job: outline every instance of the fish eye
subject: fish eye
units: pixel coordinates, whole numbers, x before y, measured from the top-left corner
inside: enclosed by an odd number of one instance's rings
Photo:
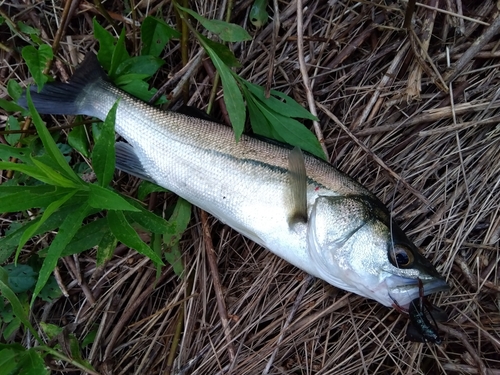
[[[401,245],[395,245],[393,249],[389,250],[392,263],[397,267],[403,267],[401,268],[409,267],[413,262],[414,258],[412,253],[409,248]]]

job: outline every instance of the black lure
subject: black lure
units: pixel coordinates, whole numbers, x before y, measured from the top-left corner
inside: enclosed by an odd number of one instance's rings
[[[407,328],[406,337],[408,340],[416,342],[428,342],[440,345],[442,340],[438,333],[436,321],[446,321],[447,319],[446,313],[426,300],[423,294],[423,286],[421,281],[419,279],[420,296],[410,302],[408,314],[409,314],[410,323]],[[435,324],[432,324],[426,314],[428,314]]]

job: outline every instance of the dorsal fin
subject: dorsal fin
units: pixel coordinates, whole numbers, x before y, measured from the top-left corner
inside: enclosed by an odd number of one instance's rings
[[[307,223],[307,177],[304,159],[304,157],[299,147],[294,147],[290,152],[288,162],[290,179],[289,180],[290,184],[291,200],[292,203],[290,208],[291,210],[288,223],[293,224],[298,222]]]

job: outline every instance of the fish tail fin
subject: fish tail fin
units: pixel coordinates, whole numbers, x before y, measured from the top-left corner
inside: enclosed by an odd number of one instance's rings
[[[108,79],[106,74],[100,65],[94,53],[88,53],[82,63],[78,66],[70,80],[66,83],[55,82],[46,84],[39,93],[36,87],[31,86],[30,89],[31,98],[35,107],[39,113],[44,114],[75,115],[80,114],[84,115],[95,116],[95,110],[90,99],[91,95],[87,95]],[[26,92],[24,92],[18,101],[19,105],[25,108],[28,107],[27,103]]]

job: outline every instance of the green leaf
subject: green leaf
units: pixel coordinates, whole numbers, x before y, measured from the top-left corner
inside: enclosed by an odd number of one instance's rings
[[[7,231],[3,237],[0,237],[0,263],[5,262],[12,254],[17,247],[20,239],[25,230],[34,225],[41,219],[36,217],[36,219],[28,221],[22,225],[17,223],[11,224],[12,230]],[[38,235],[50,231],[54,230],[60,226],[73,211],[79,209],[81,205],[81,196],[75,196],[70,202],[55,213],[42,225],[38,229],[34,235]],[[98,210],[94,210],[89,213],[90,214],[98,212]]]
[[[42,358],[35,348],[31,348],[21,354],[20,358],[20,362],[21,370],[18,375],[50,375],[50,371],[46,368],[44,360]]]
[[[142,201],[146,198],[146,196],[154,192],[168,192],[168,190],[153,183],[148,181],[142,181],[139,185],[137,195],[138,199]]]
[[[84,202],[75,210],[69,213],[64,222],[60,225],[59,230],[52,242],[49,248],[45,259],[39,272],[39,277],[31,301],[32,306],[36,297],[40,292],[46,283],[55,267],[64,249],[74,236],[82,224],[83,219],[85,218],[89,209],[88,203]]]
[[[213,41],[198,33],[195,34],[205,50],[208,52],[207,48],[211,50],[214,55],[215,53],[224,64],[231,68],[235,67],[239,67],[242,65],[239,61],[234,55],[234,54],[226,45]]]
[[[9,95],[13,100],[15,103],[21,97],[23,90],[19,83],[15,80],[10,78],[7,84],[7,90]]]
[[[155,88],[150,89],[148,83],[143,81],[135,80],[124,85],[120,86],[121,89],[134,96],[144,101],[148,102],[158,90]],[[159,105],[167,103],[166,95],[162,95],[154,104]]]
[[[107,224],[107,220],[104,218],[99,218],[79,228],[77,232],[62,254],[62,256],[67,256],[80,253],[84,251],[92,248],[98,246],[102,239],[110,230]]]
[[[86,157],[90,157],[89,148],[89,144],[85,127],[83,126],[77,126],[72,129],[68,136],[68,141],[69,145]]]
[[[116,73],[119,76],[133,74],[137,74],[144,75],[148,78],[153,76],[158,70],[161,66],[165,64],[165,61],[161,59],[150,55],[145,56],[140,56],[132,57],[127,60],[123,61],[117,68]]]
[[[0,352],[0,375],[6,375],[13,374],[18,366],[19,356],[14,350],[8,349],[2,349]]]
[[[180,38],[181,34],[163,21],[155,17],[147,16],[142,23],[141,28],[142,50],[140,55],[151,55],[157,57],[159,56],[171,38]]]
[[[125,29],[122,29],[120,35],[113,51],[113,55],[111,61],[111,67],[109,71],[109,75],[112,80],[117,77],[116,71],[120,64],[125,61],[131,58],[126,49],[125,43],[126,35]]]
[[[238,141],[243,131],[246,117],[244,101],[240,90],[231,70],[224,63],[210,46],[207,42],[207,39],[199,35],[199,39],[203,47],[206,51],[220,75],[224,92],[224,99],[229,117],[231,121],[235,134],[235,139]]]
[[[24,113],[25,111],[25,109],[14,102],[12,101],[10,101],[0,98],[0,108],[4,109],[7,112],[20,112]]]
[[[257,28],[261,28],[267,21],[269,16],[266,9],[268,4],[268,0],[255,0],[255,1],[250,10],[249,16],[250,22]]]
[[[251,40],[251,37],[245,29],[238,25],[229,23],[219,20],[209,20],[190,9],[179,6],[181,5],[176,4],[177,7],[183,11],[189,14],[201,23],[205,28],[213,33],[218,35],[221,39],[226,42],[239,42],[244,41]]]
[[[31,99],[30,90],[26,90],[26,92],[28,107],[32,116],[32,119],[35,126],[38,134],[47,154],[55,161],[59,167],[61,172],[68,178],[76,182],[81,184],[82,182],[79,178],[71,168],[66,161],[63,155],[57,146],[46,127],[40,116],[36,110],[33,104]]]
[[[126,217],[129,222],[135,222],[142,226],[143,228],[152,232],[160,234],[169,233],[174,230],[172,225],[168,222],[159,216],[145,209],[141,208],[140,212],[129,212],[125,213]]]
[[[2,160],[6,160],[8,161],[12,156],[12,158],[16,158],[23,162],[27,164],[31,164],[31,159],[30,155],[31,151],[29,148],[18,148],[11,146],[0,144],[0,159]]]
[[[33,164],[37,167],[39,171],[45,175],[45,178],[40,181],[46,182],[52,185],[69,188],[77,188],[81,185],[63,176],[60,172],[55,170],[48,165],[40,161],[36,158],[32,158]]]
[[[94,34],[95,38],[99,41],[99,50],[97,55],[100,63],[105,70],[109,72],[111,68],[111,63],[113,54],[115,47],[115,38],[107,31],[97,22],[96,18],[93,19]]]
[[[37,222],[36,224],[26,229],[26,230],[21,237],[16,253],[16,262],[21,251],[23,247],[26,243],[34,234],[43,223],[56,211],[71,198],[78,190],[72,190],[64,196],[59,199],[52,202],[48,205],[46,209],[43,213],[41,218]]]
[[[145,74],[137,74],[133,73],[135,74],[129,74],[121,75],[113,81],[116,86],[122,86],[130,84],[135,82],[136,81],[142,82],[145,79],[149,78],[149,75]],[[149,92],[149,87],[148,90]]]
[[[271,110],[266,106],[259,102],[255,102],[256,105],[267,119],[274,129],[285,142],[293,146],[299,147],[303,150],[307,151],[316,156],[324,160],[325,160],[325,155],[317,139],[312,132],[311,132],[301,123],[293,119],[284,116]]]
[[[7,325],[3,330],[2,335],[6,341],[10,341],[13,337],[12,337],[21,327],[21,323],[20,319],[16,318],[13,318]]]
[[[47,177],[39,168],[32,166],[23,164],[7,162],[0,162],[0,170],[9,170],[18,171],[23,173],[40,181],[51,184],[52,180]]]
[[[44,72],[48,62],[53,59],[53,52],[51,47],[47,44],[43,44],[39,46],[38,50],[34,47],[30,45],[23,47],[22,52],[22,56],[26,63],[30,72],[38,87],[38,92],[40,92],[44,85],[48,80],[48,76]]]
[[[6,130],[20,130],[21,128],[19,122],[15,116],[9,116],[6,122]],[[5,135],[5,138],[9,144],[13,146],[20,140],[21,136],[21,134],[9,134]]]
[[[55,200],[67,194],[70,190],[48,185],[22,186],[2,186],[0,188],[0,212],[13,212],[22,211],[34,208],[46,207]]]
[[[40,30],[32,27],[28,25],[21,21],[18,21],[17,24],[19,30],[24,33],[30,35],[40,35]]]
[[[118,104],[118,100],[113,106],[106,117],[105,121],[103,123],[100,134],[96,141],[92,154],[92,165],[100,186],[108,186],[112,180],[115,168],[115,126],[116,112]]]
[[[30,322],[27,314],[21,303],[18,298],[9,286],[8,281],[8,274],[3,267],[0,267],[0,291],[3,297],[4,297],[10,302],[13,311],[16,317],[19,318],[25,327],[30,330],[35,339],[40,343],[42,342],[37,332],[33,327]],[[4,358],[1,356],[0,354],[0,358]]]
[[[44,301],[49,303],[62,296],[62,292],[54,276],[52,274],[49,278],[49,279],[45,285],[42,289],[39,294],[39,297]]]
[[[89,204],[91,207],[103,210],[119,210],[140,212],[140,210],[131,204],[117,193],[114,192],[106,188],[93,184],[89,184]]]
[[[4,268],[8,274],[8,281],[9,285],[14,293],[19,293],[27,291],[31,289],[35,285],[36,281],[37,272],[35,272],[31,266],[22,264],[22,265],[9,264],[4,266]]]
[[[97,266],[101,266],[111,259],[113,255],[117,245],[118,241],[114,234],[108,231],[102,237],[98,245],[97,257],[96,258]]]
[[[44,322],[40,322],[40,325],[42,329],[45,334],[51,340],[56,339],[58,335],[59,335],[64,332],[64,328],[54,324]]]
[[[294,118],[301,118],[318,121],[318,118],[312,114],[293,99],[285,94],[275,90],[271,90],[271,96],[268,98],[265,97],[265,89],[262,87],[251,83],[245,80],[241,79],[240,80],[254,97],[270,109],[287,117]],[[275,96],[285,100],[284,102],[274,97]]]
[[[172,265],[174,272],[179,276],[181,276],[183,271],[182,256],[179,246],[179,242],[189,223],[191,215],[191,204],[180,197],[177,202],[172,215],[168,221],[174,226],[176,232],[164,235],[164,242],[167,249],[166,250],[164,256],[168,263]]]
[[[150,258],[154,263],[163,265],[161,258],[146,244],[141,240],[139,236],[127,221],[122,211],[109,210],[107,217],[109,226],[112,232],[118,240],[127,246]]]

